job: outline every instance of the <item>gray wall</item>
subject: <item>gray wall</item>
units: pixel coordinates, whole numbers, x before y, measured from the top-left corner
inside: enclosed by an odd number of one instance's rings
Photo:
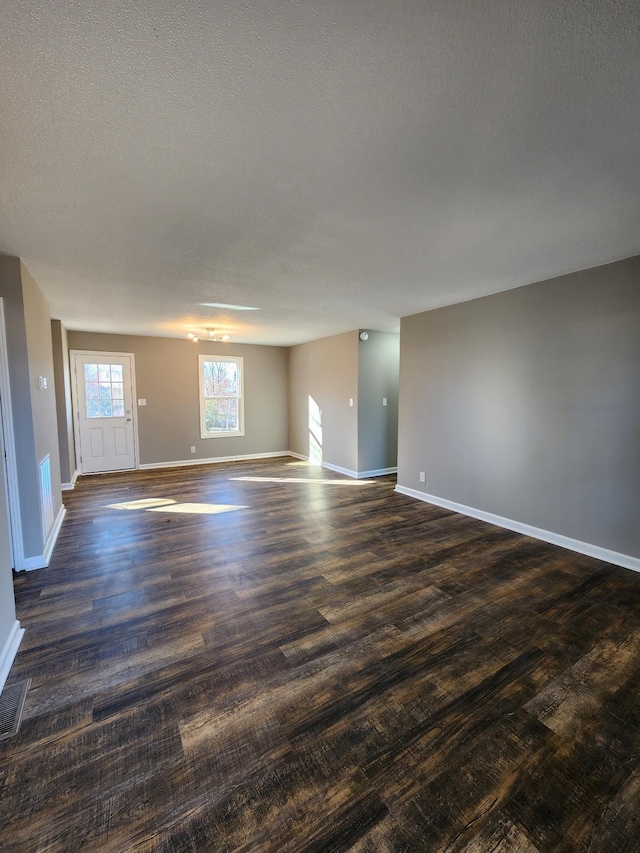
[[[20,259],[10,256],[0,256],[0,294],[4,300],[9,375],[10,379],[16,462],[19,480],[20,511],[25,552],[31,556],[42,552],[42,541],[37,474],[35,459],[35,443],[31,404],[30,382],[25,323]]]
[[[36,557],[42,555],[45,544],[43,540],[37,465],[48,452],[51,458],[52,488],[56,514],[61,506],[58,441],[55,403],[51,330],[48,303],[27,270],[17,257],[0,256],[0,295],[4,300],[11,395],[24,551],[25,557]],[[38,376],[47,377],[48,387],[46,391],[39,391]]]
[[[80,350],[133,353],[135,357],[136,393],[138,398],[146,398],[147,407],[137,407],[140,464],[149,464],[288,451],[287,397],[287,352],[286,348],[201,342],[195,344],[188,340],[100,334],[68,330],[69,350]],[[200,439],[198,368],[198,354],[217,354],[243,356],[245,377],[245,436]],[[192,445],[196,447],[196,454],[189,452]]]
[[[57,415],[50,310],[48,303],[38,286],[24,265],[21,264],[22,285],[31,399],[31,406],[37,466],[48,453],[50,457],[52,490],[54,502],[54,518],[62,507],[62,503]],[[39,377],[45,377],[47,385],[45,390],[39,389]]]
[[[63,484],[70,484],[76,470],[74,438],[71,399],[70,371],[69,366],[67,331],[61,321],[55,319],[51,321],[56,408],[59,442],[60,466],[60,475]]]
[[[358,459],[358,426],[357,409],[358,387],[358,331],[350,332],[292,347],[289,352],[289,418],[290,450],[305,456],[309,456],[309,396],[315,401],[322,413],[322,461],[352,471],[357,471]],[[353,408],[348,404],[351,397],[354,401]]]
[[[400,335],[375,331],[368,331],[368,341],[358,341],[358,472],[394,468],[397,464],[399,364]],[[383,398],[387,398],[387,406],[383,406]]]
[[[399,484],[630,556],[640,557],[640,260],[639,257],[402,319],[399,424]],[[426,484],[419,484],[419,471],[426,471]]]
[[[7,497],[4,465],[0,465],[0,664],[3,663],[2,652],[16,621],[16,617],[12,569],[12,558],[10,546]],[[0,425],[0,453],[4,453],[3,433]]]

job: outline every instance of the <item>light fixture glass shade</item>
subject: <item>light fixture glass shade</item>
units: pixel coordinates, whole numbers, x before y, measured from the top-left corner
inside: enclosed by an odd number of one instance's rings
[[[228,334],[217,335],[215,329],[211,328],[206,328],[206,340],[213,341],[220,341],[225,342],[230,339]],[[201,339],[193,333],[188,333],[187,337],[194,342],[197,342]]]

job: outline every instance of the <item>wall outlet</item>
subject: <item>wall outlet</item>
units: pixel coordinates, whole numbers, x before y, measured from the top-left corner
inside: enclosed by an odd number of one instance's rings
[[[383,397],[382,399],[382,403],[383,407],[386,407],[388,403],[388,401],[387,397]]]
[[[192,454],[196,452],[196,448],[195,446],[191,446],[190,450]]]
[[[354,405],[354,399],[350,397],[349,402],[350,407],[353,407]]]
[[[421,483],[425,483],[426,481],[426,476],[425,472],[420,472],[419,475],[419,480]]]

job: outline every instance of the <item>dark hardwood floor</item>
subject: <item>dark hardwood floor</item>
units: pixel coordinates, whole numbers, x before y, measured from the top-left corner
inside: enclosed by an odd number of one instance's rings
[[[4,851],[356,851],[438,851],[471,853],[640,851],[640,575],[395,494],[393,477],[360,483],[286,459],[83,478],[65,498],[68,513],[49,568],[15,577],[18,617],[27,631],[9,679],[33,678],[20,733],[0,745],[0,850]]]

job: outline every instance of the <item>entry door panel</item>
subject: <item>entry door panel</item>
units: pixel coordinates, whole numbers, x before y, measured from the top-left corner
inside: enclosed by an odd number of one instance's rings
[[[82,473],[94,473],[136,468],[133,413],[133,385],[131,356],[112,353],[87,353],[73,352],[76,399],[76,416]]]

